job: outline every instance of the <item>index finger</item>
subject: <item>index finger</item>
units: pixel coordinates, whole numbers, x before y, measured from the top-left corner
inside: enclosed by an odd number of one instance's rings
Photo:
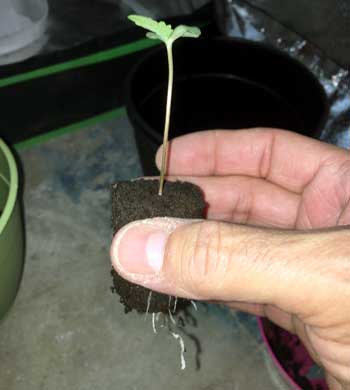
[[[303,189],[313,178],[321,166],[327,162],[334,162],[349,159],[348,151],[289,131],[273,129],[251,129],[247,130],[216,130],[193,133],[179,137],[171,141],[169,147],[168,175],[191,176],[212,176],[243,175],[265,179],[290,191],[300,193]],[[156,158],[157,166],[160,167],[161,154],[159,149]]]

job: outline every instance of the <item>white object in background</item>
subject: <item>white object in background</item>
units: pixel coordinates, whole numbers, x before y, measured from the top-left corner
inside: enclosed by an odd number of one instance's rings
[[[175,1],[143,0],[122,0],[125,5],[132,9],[134,13],[154,18],[163,18],[165,14],[167,17],[188,14],[199,8],[209,2],[209,0],[179,0]],[[119,2],[120,0],[113,0],[113,2]]]
[[[43,37],[45,31],[48,14],[48,9],[47,0],[0,0],[0,65],[19,61],[29,57],[39,51],[44,41]]]

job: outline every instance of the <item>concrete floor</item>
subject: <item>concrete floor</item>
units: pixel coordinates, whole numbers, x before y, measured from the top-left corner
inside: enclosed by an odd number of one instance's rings
[[[192,315],[197,319],[197,326],[186,325],[187,331],[197,337],[201,344],[200,370],[196,370],[196,347],[189,337],[185,337],[187,370],[180,371],[180,347],[176,340],[164,330],[155,335],[152,330],[151,318],[133,314],[124,315],[123,309],[116,296],[111,294],[110,264],[108,251],[111,238],[109,193],[108,186],[116,180],[139,176],[141,172],[130,126],[126,118],[119,118],[47,142],[20,153],[25,173],[25,211],[27,235],[27,252],[24,278],[18,297],[8,316],[0,325],[0,390],[142,390],[146,389],[159,390],[235,390],[280,389],[274,370],[268,370],[262,345],[254,317],[232,313],[220,307],[200,305],[198,312],[192,309]]]

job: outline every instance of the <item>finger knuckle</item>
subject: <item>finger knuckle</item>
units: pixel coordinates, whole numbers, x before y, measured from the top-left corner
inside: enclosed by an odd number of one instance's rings
[[[223,279],[226,272],[227,261],[223,261],[225,249],[223,245],[222,234],[222,223],[211,221],[198,224],[193,230],[193,235],[190,239],[188,250],[188,256],[181,258],[183,274],[182,276],[188,285],[189,289],[195,292],[205,299],[212,299],[216,289]]]

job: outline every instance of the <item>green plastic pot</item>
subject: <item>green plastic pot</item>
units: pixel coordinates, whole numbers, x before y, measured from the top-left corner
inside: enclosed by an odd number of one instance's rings
[[[18,191],[18,169],[13,155],[5,143],[0,138],[0,320],[5,316],[15,299],[21,280],[24,262],[24,239],[21,208]]]

